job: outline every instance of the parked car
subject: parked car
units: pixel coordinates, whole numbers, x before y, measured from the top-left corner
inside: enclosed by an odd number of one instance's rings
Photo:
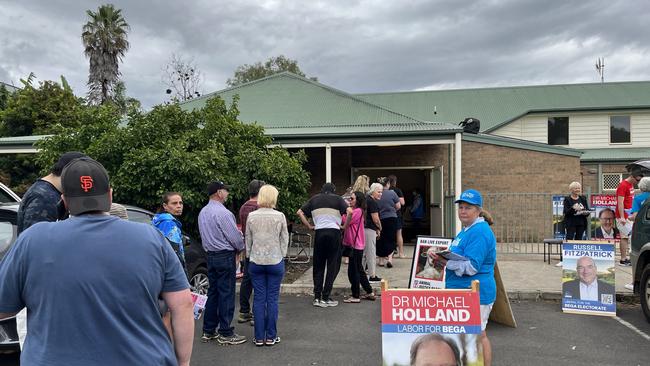
[[[200,242],[184,235],[185,255],[191,291],[206,295],[209,284],[207,274],[207,269],[206,254],[202,247]],[[17,235],[17,213],[19,205],[15,202],[10,203],[0,203],[0,262],[4,257],[16,239]],[[15,316],[0,320],[0,353],[7,351],[18,351],[19,347]],[[128,215],[130,221],[150,224],[154,214],[151,212],[141,208],[133,206],[125,205]]]
[[[630,256],[632,265],[634,288],[635,294],[639,294],[641,306],[644,314],[648,322],[650,322],[650,202],[646,201],[637,215],[635,221],[631,237]]]
[[[19,196],[8,187],[0,182],[0,203],[7,203],[20,202],[21,200],[20,196]]]
[[[207,273],[207,268],[206,253],[203,248],[200,241],[194,239],[184,234],[183,237],[188,277],[192,291],[206,296],[209,284]],[[124,205],[128,213],[128,217],[130,221],[145,223],[150,225],[154,215],[152,212],[138,207],[128,205]]]

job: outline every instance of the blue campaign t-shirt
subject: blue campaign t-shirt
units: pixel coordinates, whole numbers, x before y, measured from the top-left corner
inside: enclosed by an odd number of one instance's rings
[[[494,302],[496,298],[496,284],[494,276],[494,268],[496,261],[496,239],[488,223],[479,218],[480,221],[462,230],[456,237],[450,246],[450,251],[463,256],[469,260],[471,264],[478,272],[472,276],[457,276],[453,270],[446,269],[446,288],[453,289],[470,289],[472,280],[479,280],[480,300],[481,304],[486,305]]]
[[[648,197],[650,197],[650,192],[644,192],[640,194],[635,196],[633,200],[632,208],[630,212],[631,213],[635,213],[639,211]]]
[[[187,279],[175,254],[160,232],[150,225],[131,222],[107,215],[82,215],[63,221],[37,223],[22,233],[0,265],[0,312],[15,312],[27,306],[28,335],[21,355],[21,364],[33,365],[177,365],[175,354],[159,313],[158,298],[162,292],[173,292],[190,288]]]

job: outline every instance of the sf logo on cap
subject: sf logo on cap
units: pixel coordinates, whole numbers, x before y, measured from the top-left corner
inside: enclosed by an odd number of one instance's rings
[[[84,191],[84,192],[88,192],[93,186],[93,180],[91,176],[82,176],[80,177],[81,187]]]

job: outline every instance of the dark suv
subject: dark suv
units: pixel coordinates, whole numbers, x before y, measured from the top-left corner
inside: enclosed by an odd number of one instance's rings
[[[630,255],[632,264],[634,288],[634,292],[640,295],[640,303],[646,319],[650,322],[650,201],[646,201],[637,215],[635,220],[631,237],[631,246]]]
[[[202,247],[200,242],[184,235],[185,255],[191,290],[207,296],[208,283],[206,254]],[[0,203],[0,262],[16,239],[17,233],[16,223],[17,219],[18,203]],[[9,318],[0,320],[0,352],[5,351],[18,351],[18,338],[16,330],[16,321],[14,316]],[[150,224],[154,214],[148,211],[138,207],[125,205],[128,215],[130,221]]]

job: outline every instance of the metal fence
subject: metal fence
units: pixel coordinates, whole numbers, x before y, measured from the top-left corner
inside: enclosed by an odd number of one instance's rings
[[[543,193],[486,193],[482,196],[484,201],[483,208],[491,214],[495,222],[492,229],[497,239],[497,248],[499,252],[513,254],[542,254],[544,250],[543,238],[554,238],[554,222],[552,197],[563,194]],[[455,196],[448,193],[445,197],[444,213],[445,217],[445,235],[452,238],[455,234],[455,223],[454,204]]]
[[[493,217],[495,222],[492,227],[497,239],[499,252],[529,254],[543,253],[544,249],[543,238],[553,238],[554,230],[552,196],[558,194],[546,193],[485,193],[484,198],[484,207]]]

